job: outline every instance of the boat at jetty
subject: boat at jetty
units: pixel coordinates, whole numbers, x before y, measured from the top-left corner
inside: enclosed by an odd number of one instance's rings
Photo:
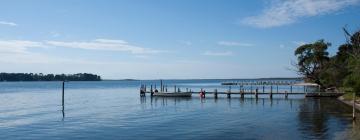
[[[191,97],[192,93],[190,92],[175,92],[177,93],[169,92],[157,92],[153,93],[153,96],[169,97]]]

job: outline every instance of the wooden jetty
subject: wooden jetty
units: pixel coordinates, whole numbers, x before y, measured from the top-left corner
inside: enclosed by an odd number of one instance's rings
[[[219,90],[215,89],[212,91],[207,91],[203,89],[199,91],[193,91],[189,89],[187,87],[185,91],[181,91],[181,89],[175,85],[174,87],[174,91],[172,92],[168,92],[167,86],[164,86],[161,81],[160,90],[159,92],[156,88],[156,84],[153,89],[153,85],[150,86],[150,90],[147,90],[147,86],[146,85],[142,85],[140,89],[140,96],[145,96],[146,94],[150,94],[150,96],[176,97],[189,97],[193,94],[197,94],[201,97],[205,99],[206,95],[213,94],[214,98],[218,98],[218,95],[226,95],[228,99],[229,97],[230,99],[232,95],[240,95],[241,98],[244,98],[245,95],[252,95],[256,97],[254,98],[258,98],[260,94],[261,95],[267,95],[270,97],[268,98],[273,98],[273,95],[282,95],[286,98],[288,98],[288,95],[305,95],[305,97],[338,97],[342,95],[343,95],[343,93],[335,92],[308,92],[306,86],[304,86],[304,91],[302,92],[293,92],[293,86],[302,86],[305,84],[282,84],[285,85],[289,85],[289,88],[290,92],[287,91],[279,92],[279,85],[272,85],[270,86],[270,90],[265,90],[265,85],[262,86],[262,92],[259,91],[259,87],[257,86],[254,91],[252,86],[250,83],[251,88],[250,90],[246,90],[240,86],[240,90],[234,91],[231,90],[231,86],[229,86],[229,89],[225,91],[217,91]],[[274,87],[276,87],[276,90],[274,90]]]

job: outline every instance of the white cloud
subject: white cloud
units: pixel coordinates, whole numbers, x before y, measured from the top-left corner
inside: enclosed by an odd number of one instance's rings
[[[225,46],[236,46],[245,47],[249,47],[254,46],[254,44],[248,43],[243,43],[231,41],[221,41],[217,42],[218,45]]]
[[[305,45],[307,43],[303,41],[293,41],[292,43],[296,45],[297,46]]]
[[[46,46],[41,42],[30,41],[22,40],[0,40],[0,53],[23,53],[28,53],[28,48],[32,48],[37,47],[45,48]]]
[[[0,25],[14,26],[17,26],[17,24],[13,22],[4,21],[0,21]]]
[[[234,54],[230,51],[220,52],[218,52],[207,51],[203,53],[203,55],[212,56],[230,56]]]
[[[155,50],[136,46],[132,45],[127,42],[123,40],[100,39],[94,39],[96,40],[88,41],[75,41],[71,42],[55,41],[46,41],[46,44],[53,46],[61,47],[76,48],[90,50],[95,50],[112,51],[116,51],[129,52],[133,54],[149,54],[162,52],[164,51]]]
[[[78,60],[67,59],[63,58],[59,58],[47,55],[48,54],[39,53],[30,49],[35,48],[50,48],[63,47],[76,48],[96,50],[107,51],[117,51],[128,52],[132,54],[136,57],[142,58],[146,58],[148,54],[153,53],[164,52],[166,51],[160,51],[139,47],[130,45],[126,41],[120,40],[96,39],[96,40],[85,42],[76,41],[72,42],[48,41],[40,41],[18,40],[0,40],[0,54],[1,58],[0,62],[7,63],[23,63],[21,64],[30,63],[65,63],[70,62],[72,63]],[[83,63],[87,60],[79,60],[79,63]]]
[[[338,11],[348,6],[357,4],[360,0],[285,0],[287,1],[281,0],[273,0],[268,7],[263,10],[262,14],[256,16],[244,18],[241,22],[244,24],[250,25],[255,27],[264,28],[276,27],[293,23],[303,17],[308,17],[322,15],[327,14]]]

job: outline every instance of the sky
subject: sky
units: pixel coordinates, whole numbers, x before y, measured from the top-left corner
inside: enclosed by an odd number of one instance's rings
[[[259,78],[282,77],[297,77],[293,64],[297,61],[293,51],[300,45],[323,39],[333,44],[329,49],[330,54],[335,54],[339,45],[345,43],[345,38],[342,30],[343,26],[353,32],[360,30],[360,0],[195,0],[53,0],[0,0],[0,72],[45,73],[64,74],[81,73],[92,73],[101,75],[103,79],[166,79],[229,78]]]

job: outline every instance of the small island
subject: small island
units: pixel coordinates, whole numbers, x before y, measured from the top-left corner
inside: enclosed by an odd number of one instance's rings
[[[3,81],[102,81],[101,76],[94,74],[87,73],[67,74],[53,74],[33,73],[0,73],[0,82]]]

